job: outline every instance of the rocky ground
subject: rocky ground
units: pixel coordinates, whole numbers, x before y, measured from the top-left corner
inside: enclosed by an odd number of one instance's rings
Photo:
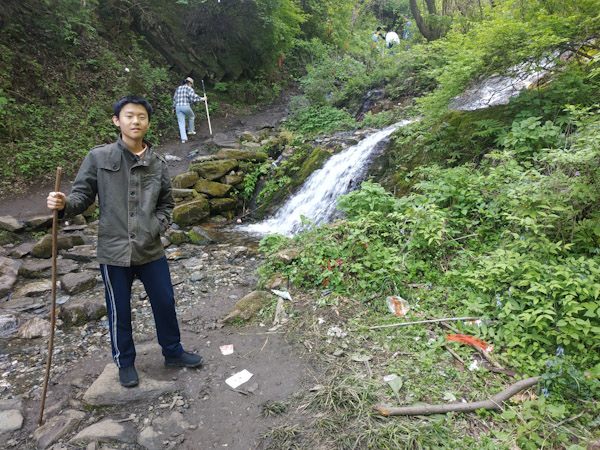
[[[132,309],[140,385],[134,388],[123,388],[119,385],[116,367],[112,361],[103,307],[104,293],[98,269],[93,257],[95,249],[95,229],[93,225],[64,227],[60,234],[78,236],[76,246],[61,253],[58,263],[62,286],[56,296],[61,311],[55,336],[51,376],[45,405],[43,427],[37,428],[47,352],[50,273],[48,259],[36,258],[32,241],[18,246],[9,243],[0,249],[0,256],[6,261],[18,261],[28,270],[22,270],[9,300],[0,304],[0,448],[145,448],[152,449],[175,448],[188,449],[211,448],[252,449],[268,447],[269,443],[262,436],[281,419],[277,405],[315,383],[304,350],[293,347],[285,339],[285,327],[273,326],[276,298],[272,296],[252,326],[222,321],[238,301],[256,289],[256,269],[260,261],[256,239],[227,230],[205,245],[184,244],[167,248],[175,291],[183,345],[188,350],[203,354],[205,363],[200,369],[174,369],[165,367],[155,335],[152,313],[141,282],[134,282]],[[253,132],[276,125],[287,111],[283,103],[261,113],[213,121],[213,138],[203,131],[185,145],[173,141],[160,148],[162,154],[176,156],[170,161],[172,176],[187,170],[187,154],[208,152],[214,145],[229,146],[240,132],[248,129]],[[0,204],[0,216],[11,216],[22,220],[48,213],[44,206],[48,186],[39,186],[19,198],[3,199]],[[244,369],[253,376],[235,390],[224,381]],[[224,354],[220,346],[233,345],[233,354]],[[287,309],[294,307],[286,300]],[[63,190],[68,192],[68,181]]]

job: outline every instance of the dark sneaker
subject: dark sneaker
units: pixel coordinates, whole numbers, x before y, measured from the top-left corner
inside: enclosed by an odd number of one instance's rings
[[[203,356],[197,355],[184,351],[179,357],[165,357],[165,366],[182,367],[194,368],[200,366],[203,361]]]
[[[130,366],[124,367],[119,368],[119,380],[121,385],[125,387],[132,387],[138,385],[139,381],[138,375],[136,370],[134,366]]]

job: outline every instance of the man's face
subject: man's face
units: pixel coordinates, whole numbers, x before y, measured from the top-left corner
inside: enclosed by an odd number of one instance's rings
[[[121,130],[122,135],[124,139],[137,140],[143,138],[149,128],[150,124],[147,111],[145,107],[141,105],[131,103],[127,103],[121,110],[118,118],[113,115],[113,121]]]

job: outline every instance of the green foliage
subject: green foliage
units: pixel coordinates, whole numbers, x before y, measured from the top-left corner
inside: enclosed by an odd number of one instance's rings
[[[303,135],[313,135],[331,132],[338,130],[346,130],[353,129],[355,125],[354,119],[345,111],[329,106],[314,106],[302,109],[296,112],[291,121],[285,123],[285,127],[290,130],[295,131]]]
[[[566,141],[556,124],[541,125],[539,117],[517,121],[518,128],[512,127],[513,138],[504,140],[505,150],[485,157],[478,166],[471,164],[448,168],[433,166],[421,167],[411,175],[415,180],[413,195],[397,199],[375,184],[363,183],[362,189],[339,198],[338,207],[346,212],[346,220],[334,226],[324,226],[296,236],[292,245],[304,249],[303,257],[295,265],[272,268],[281,271],[299,286],[311,288],[327,287],[337,292],[367,298],[372,292],[408,295],[410,283],[434,283],[447,293],[447,305],[462,305],[466,315],[479,315],[492,321],[479,329],[479,335],[495,344],[524,373],[538,373],[559,346],[571,357],[570,361],[579,372],[599,362],[600,322],[600,266],[597,261],[600,230],[594,223],[600,198],[597,187],[599,150],[594,140],[600,124],[600,115],[595,108],[569,107],[566,112],[571,119],[568,128],[579,130]],[[500,129],[495,121],[480,124],[493,130]],[[561,143],[559,149],[546,149],[546,145]]]

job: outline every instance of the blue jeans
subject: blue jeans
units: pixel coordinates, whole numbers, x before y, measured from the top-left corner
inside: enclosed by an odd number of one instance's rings
[[[125,367],[133,365],[136,355],[132,332],[130,299],[132,285],[135,275],[139,278],[144,286],[152,307],[159,345],[162,347],[162,354],[166,357],[178,357],[184,352],[180,342],[180,333],[176,316],[174,296],[167,260],[164,256],[157,260],[146,264],[123,267],[101,264],[100,268],[105,288],[106,303],[113,358],[118,367]]]
[[[176,106],[176,112],[179,128],[181,139],[182,141],[186,141],[188,138],[186,133],[185,118],[188,117],[188,131],[193,132],[195,131],[194,126],[194,121],[195,115],[192,109],[188,104],[183,106]]]

